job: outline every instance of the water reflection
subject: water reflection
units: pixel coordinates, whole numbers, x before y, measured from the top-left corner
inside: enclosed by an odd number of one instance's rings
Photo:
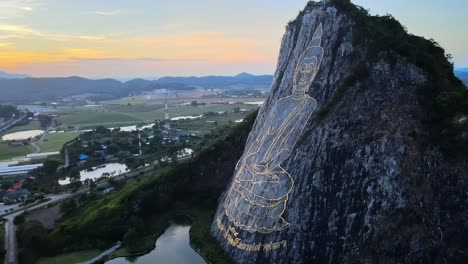
[[[126,264],[130,263],[141,264],[167,263],[188,264],[204,264],[206,263],[202,257],[194,251],[190,245],[190,240],[189,235],[190,225],[172,224],[157,240],[155,249],[145,255],[138,257],[117,258],[106,262],[106,264]]]
[[[116,163],[107,163],[109,164],[105,164],[95,167],[94,167],[90,170],[84,170],[80,171],[80,179],[82,182],[88,179],[96,180],[97,179],[104,176],[111,177],[117,176],[122,174],[128,171],[128,167],[124,164]],[[59,184],[61,185],[65,185],[70,183],[70,182],[69,178],[67,178],[63,180],[59,180]]]

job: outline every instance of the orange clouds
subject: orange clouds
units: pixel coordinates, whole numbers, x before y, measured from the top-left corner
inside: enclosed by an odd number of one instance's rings
[[[257,40],[228,37],[219,32],[207,31],[180,33],[176,33],[158,37],[125,37],[125,35],[115,35],[111,34],[99,36],[87,35],[62,35],[36,31],[23,26],[11,26],[0,25],[0,30],[13,34],[3,40],[0,37],[0,67],[7,71],[51,76],[59,74],[78,75],[87,67],[99,69],[106,68],[113,69],[113,73],[122,74],[130,68],[149,71],[155,70],[177,72],[178,67],[186,73],[189,68],[196,69],[198,65],[211,70],[221,67],[227,69],[232,66],[238,68],[243,64],[260,65],[265,69],[265,65],[274,65],[270,50],[266,48],[268,43]],[[73,74],[73,70],[80,71]],[[115,58],[111,62],[110,58]]]
[[[146,38],[125,40],[124,45],[139,47],[147,52],[151,52],[156,57],[164,59],[179,59],[202,60],[217,62],[233,62],[263,60],[270,56],[264,56],[258,51],[261,46],[260,42],[254,40],[244,39],[228,38],[217,32],[191,32],[193,33],[177,34],[151,39]]]
[[[259,52],[263,44],[257,41],[245,39],[227,38],[216,32],[196,32],[170,35],[157,38],[140,38],[114,39],[103,36],[78,36],[43,34],[25,27],[0,25],[0,31],[7,30],[17,33],[21,32],[35,35],[29,36],[30,50],[0,50],[0,57],[9,62],[1,61],[2,65],[15,63],[14,58],[18,59],[16,63],[53,61],[64,60],[68,58],[102,58],[106,57],[119,58],[138,58],[143,57],[158,58],[168,60],[202,60],[216,62],[264,61],[270,59],[270,54]],[[66,42],[64,43],[50,43],[46,49],[50,50],[43,53],[30,51],[38,48],[34,44],[34,38],[43,39],[54,42]],[[80,48],[64,48],[64,46],[72,46]]]
[[[14,67],[18,65],[24,64],[37,63],[45,63],[65,61],[69,60],[72,58],[99,58],[104,55],[100,52],[95,50],[87,49],[65,49],[60,51],[47,53],[42,52],[24,51],[19,51],[13,48],[2,50],[2,46],[0,42],[0,67],[7,68]]]

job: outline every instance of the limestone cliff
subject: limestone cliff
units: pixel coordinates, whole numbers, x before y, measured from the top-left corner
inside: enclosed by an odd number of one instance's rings
[[[454,103],[446,103],[451,110],[450,114],[441,114],[441,102],[455,102],[455,98],[441,95],[456,93],[464,100],[468,98],[451,71],[451,67],[443,52],[435,43],[407,34],[401,25],[390,17],[369,17],[364,10],[356,7],[345,0],[321,3],[311,2],[286,29],[270,94],[259,114],[248,139],[244,154],[237,165],[231,182],[219,201],[219,206],[212,225],[211,232],[229,255],[238,263],[450,263],[466,261],[468,254],[468,215],[467,180],[468,170],[466,148],[451,158],[443,151],[447,133],[462,146],[466,146],[466,103],[459,107]],[[438,83],[445,83],[445,92]]]

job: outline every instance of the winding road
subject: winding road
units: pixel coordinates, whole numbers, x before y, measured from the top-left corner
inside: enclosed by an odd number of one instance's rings
[[[51,200],[44,203],[39,204],[28,208],[24,208],[20,210],[14,212],[2,217],[7,220],[5,224],[5,245],[6,253],[4,263],[7,264],[18,264],[17,257],[17,250],[16,231],[16,227],[13,223],[14,218],[28,209],[28,211],[43,207],[49,204],[57,202],[77,195],[87,191],[87,189],[82,189],[74,193],[66,193],[55,195],[48,196]]]
[[[41,149],[37,144],[42,142],[45,138],[49,132],[52,128],[52,125],[50,125],[41,136],[38,140],[30,143],[30,145],[34,147],[35,148],[35,152],[34,153],[36,154],[41,152]]]

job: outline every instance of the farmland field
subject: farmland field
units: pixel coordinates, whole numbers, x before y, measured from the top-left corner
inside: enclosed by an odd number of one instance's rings
[[[66,132],[62,133],[49,133],[45,138],[45,140],[40,143],[37,145],[41,148],[41,152],[51,152],[60,151],[65,143],[69,142],[70,141],[79,136],[79,132]]]
[[[59,123],[65,126],[82,125],[89,127],[103,125],[113,126],[143,123],[151,123],[155,121],[164,119],[164,114],[166,110],[160,105],[105,105],[93,107],[74,107],[73,109],[69,107],[57,107],[59,117],[55,118]],[[192,105],[170,106],[167,111],[171,118],[183,116],[194,116],[201,115],[208,112],[224,112],[222,111],[232,112],[236,108],[244,109],[248,111],[256,110],[257,106],[238,103],[234,104],[217,104],[193,106]]]
[[[25,121],[22,121],[18,124],[2,132],[1,134],[7,134],[21,131],[32,130],[40,130],[42,129],[40,125],[39,121],[29,121],[23,120]]]
[[[24,146],[12,147],[8,146],[8,142],[4,141],[0,141],[0,161],[9,159],[15,157],[24,156],[27,154],[33,153],[34,152],[34,148],[32,146],[28,145]]]

